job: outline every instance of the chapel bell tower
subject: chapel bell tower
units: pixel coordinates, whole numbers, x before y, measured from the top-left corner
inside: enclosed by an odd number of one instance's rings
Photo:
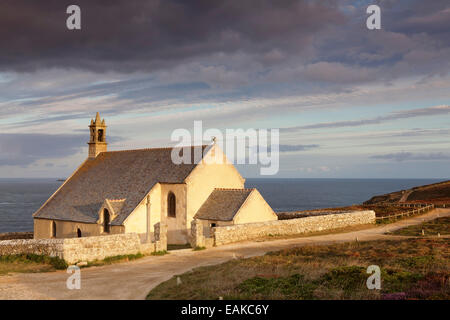
[[[90,141],[88,142],[89,148],[89,158],[91,159],[95,158],[99,153],[107,151],[106,132],[106,128],[105,119],[101,120],[98,112],[97,112],[95,120],[93,118],[89,127],[90,129]]]

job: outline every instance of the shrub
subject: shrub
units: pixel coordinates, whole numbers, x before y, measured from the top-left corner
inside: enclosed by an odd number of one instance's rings
[[[8,255],[0,256],[0,262],[13,263],[17,262],[18,263],[34,263],[51,265],[53,267],[58,270],[67,269],[68,265],[65,260],[58,257],[52,257],[44,255],[30,254],[20,254],[16,255]]]
[[[161,250],[163,251],[156,251],[151,253],[151,255],[156,256],[160,256],[170,253],[165,250]]]
[[[308,282],[304,280],[304,276],[300,274],[295,274],[287,277],[273,278],[254,277],[244,281],[238,286],[238,290],[246,297],[253,298],[256,296],[263,298],[269,298],[273,296],[280,295],[287,299],[314,299],[313,293],[317,286],[317,284],[312,282]]]

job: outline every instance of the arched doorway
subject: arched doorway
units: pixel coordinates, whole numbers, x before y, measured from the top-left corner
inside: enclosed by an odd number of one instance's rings
[[[108,210],[106,209],[104,209],[103,220],[103,230],[105,233],[109,233],[110,231],[110,215]]]
[[[77,230],[77,237],[80,238],[82,237],[82,233],[79,227]]]

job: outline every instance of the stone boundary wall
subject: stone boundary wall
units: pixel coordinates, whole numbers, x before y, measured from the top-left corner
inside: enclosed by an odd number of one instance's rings
[[[217,227],[212,228],[213,237],[215,246],[241,241],[255,239],[271,235],[290,235],[336,229],[351,226],[375,223],[375,212],[371,210],[366,211],[358,211],[301,218],[295,219],[271,221],[259,223],[242,224],[238,225]]]
[[[30,254],[47,255],[47,256],[63,258],[64,246],[64,239],[37,239],[39,240],[31,239],[18,239],[14,240],[8,240],[0,241],[0,256],[5,255]]]
[[[9,232],[7,233],[0,233],[0,241],[5,240],[24,239],[33,239],[33,232]]]
[[[0,255],[34,254],[45,255],[53,257],[58,257],[65,260],[69,264],[85,261],[101,260],[107,257],[121,255],[136,254],[138,253],[149,254],[156,251],[162,251],[167,250],[167,242],[165,234],[157,235],[157,241],[148,243],[141,243],[140,236],[135,233],[119,234],[76,238],[54,239],[30,239],[10,240],[0,241]],[[161,226],[158,225],[158,231],[166,232],[167,228],[165,225]]]
[[[141,243],[139,235],[135,233],[130,233],[126,234],[119,234],[104,236],[98,236],[79,238],[75,238],[63,239],[63,259],[69,263],[73,263],[81,261],[86,261],[101,260],[109,256],[113,256],[139,253],[141,249]]]

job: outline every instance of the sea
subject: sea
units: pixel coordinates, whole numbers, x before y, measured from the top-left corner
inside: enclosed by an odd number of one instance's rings
[[[407,189],[416,186],[443,181],[436,179],[254,179],[248,178],[245,184],[246,188],[257,188],[263,196],[275,211],[296,211],[345,206],[361,203],[376,195]],[[0,179],[0,233],[8,232],[33,231],[32,215],[56,190],[63,183],[55,179]]]

